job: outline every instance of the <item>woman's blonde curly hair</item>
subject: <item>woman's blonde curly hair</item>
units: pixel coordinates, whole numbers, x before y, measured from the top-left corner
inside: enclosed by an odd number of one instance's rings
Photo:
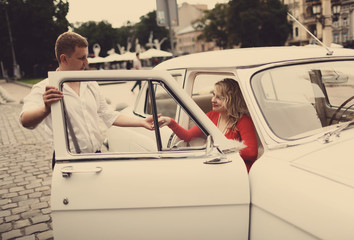
[[[235,129],[236,131],[236,125],[238,121],[242,116],[243,114],[247,114],[249,113],[238,83],[233,79],[229,78],[226,78],[222,80],[215,83],[215,88],[219,91],[221,92],[223,98],[224,97],[225,98],[224,105],[228,113],[229,118],[232,120],[232,125],[230,129]]]

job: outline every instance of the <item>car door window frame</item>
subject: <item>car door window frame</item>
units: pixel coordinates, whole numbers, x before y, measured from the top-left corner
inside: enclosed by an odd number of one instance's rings
[[[148,155],[149,157],[153,156],[157,154],[156,159],[160,158],[162,153],[164,157],[173,158],[177,157],[180,158],[186,157],[190,158],[192,153],[191,150],[195,150],[193,152],[201,150],[200,154],[197,154],[198,157],[202,156],[205,151],[205,146],[172,149],[162,148],[160,129],[155,127],[154,131],[155,133],[155,142],[157,146],[157,152],[143,153],[137,152],[131,153],[109,152],[102,153],[98,154],[94,153],[82,153],[78,154],[70,151],[70,142],[69,140],[71,136],[69,132],[67,118],[65,118],[65,109],[64,100],[60,101],[62,118],[63,116],[65,143],[67,152],[72,156],[78,157],[83,160],[97,159],[97,157],[102,158],[106,160],[122,159],[126,159],[133,154],[140,154],[142,159]],[[147,90],[148,94],[146,95],[147,99],[151,99],[153,121],[155,126],[158,126],[158,113],[156,103],[156,99],[155,92],[158,85],[160,85],[167,92],[180,108],[183,108],[186,113],[191,117],[200,128],[205,135],[209,135],[206,129],[202,125],[198,123],[197,119],[182,102],[178,101],[178,99],[168,87],[161,81],[153,79],[147,79]],[[61,81],[59,90],[62,90],[62,87],[65,82],[76,81],[82,81],[74,79],[66,79]],[[86,81],[95,81],[98,79],[91,79],[89,80],[83,80]],[[135,159],[140,157],[134,156]],[[147,117],[139,115],[139,117]],[[111,81],[115,81],[113,78]],[[152,88],[155,91],[151,91]]]
[[[153,85],[152,81],[148,81],[148,86],[149,92],[148,90],[151,100],[152,114],[153,116],[155,136],[157,145],[157,149],[158,151],[162,151],[162,145],[160,132],[160,128],[156,126],[159,126],[158,120],[158,116],[156,104],[155,91],[151,90],[153,89]]]

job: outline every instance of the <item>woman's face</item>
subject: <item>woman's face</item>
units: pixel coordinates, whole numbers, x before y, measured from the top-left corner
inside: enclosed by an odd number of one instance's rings
[[[211,101],[212,103],[212,110],[218,112],[225,112],[227,111],[225,107],[225,97],[223,97],[222,92],[218,89],[215,87],[214,86],[213,96]]]

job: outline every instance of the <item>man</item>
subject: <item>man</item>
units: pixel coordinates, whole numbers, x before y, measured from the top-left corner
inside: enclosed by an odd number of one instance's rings
[[[133,69],[136,70],[140,70],[142,66],[141,67],[141,62],[139,56],[139,52],[137,52],[136,55],[136,57],[133,62]],[[135,87],[138,86],[139,86],[139,91],[141,88],[141,82],[139,79],[135,84],[131,90],[131,92],[134,92]]]
[[[30,129],[33,129],[44,120],[45,130],[51,140],[52,138],[51,104],[64,98],[65,107],[72,126],[74,135],[78,142],[79,150],[75,147],[73,142],[71,142],[71,151],[79,153],[84,152],[90,153],[99,152],[103,141],[103,137],[98,127],[99,120],[102,119],[107,127],[113,125],[118,126],[141,127],[151,130],[153,129],[153,118],[149,117],[145,119],[126,115],[114,111],[109,108],[96,82],[65,82],[62,92],[53,86],[49,86],[49,80],[46,79],[34,85],[29,95],[24,98],[24,104],[20,116],[20,121],[23,126]],[[67,32],[60,35],[56,41],[55,50],[56,57],[59,64],[57,71],[65,71],[82,70],[86,69],[88,62],[87,58],[88,54],[88,43],[86,39],[77,33]]]

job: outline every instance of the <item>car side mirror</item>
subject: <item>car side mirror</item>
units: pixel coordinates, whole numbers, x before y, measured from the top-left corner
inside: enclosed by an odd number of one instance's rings
[[[206,147],[206,157],[210,158],[208,159],[203,163],[206,164],[219,164],[230,163],[231,161],[227,159],[227,158],[218,148],[216,155],[214,151],[214,156],[212,153],[215,147],[216,149],[217,147],[214,143],[213,139],[211,135],[209,135],[207,136]]]

